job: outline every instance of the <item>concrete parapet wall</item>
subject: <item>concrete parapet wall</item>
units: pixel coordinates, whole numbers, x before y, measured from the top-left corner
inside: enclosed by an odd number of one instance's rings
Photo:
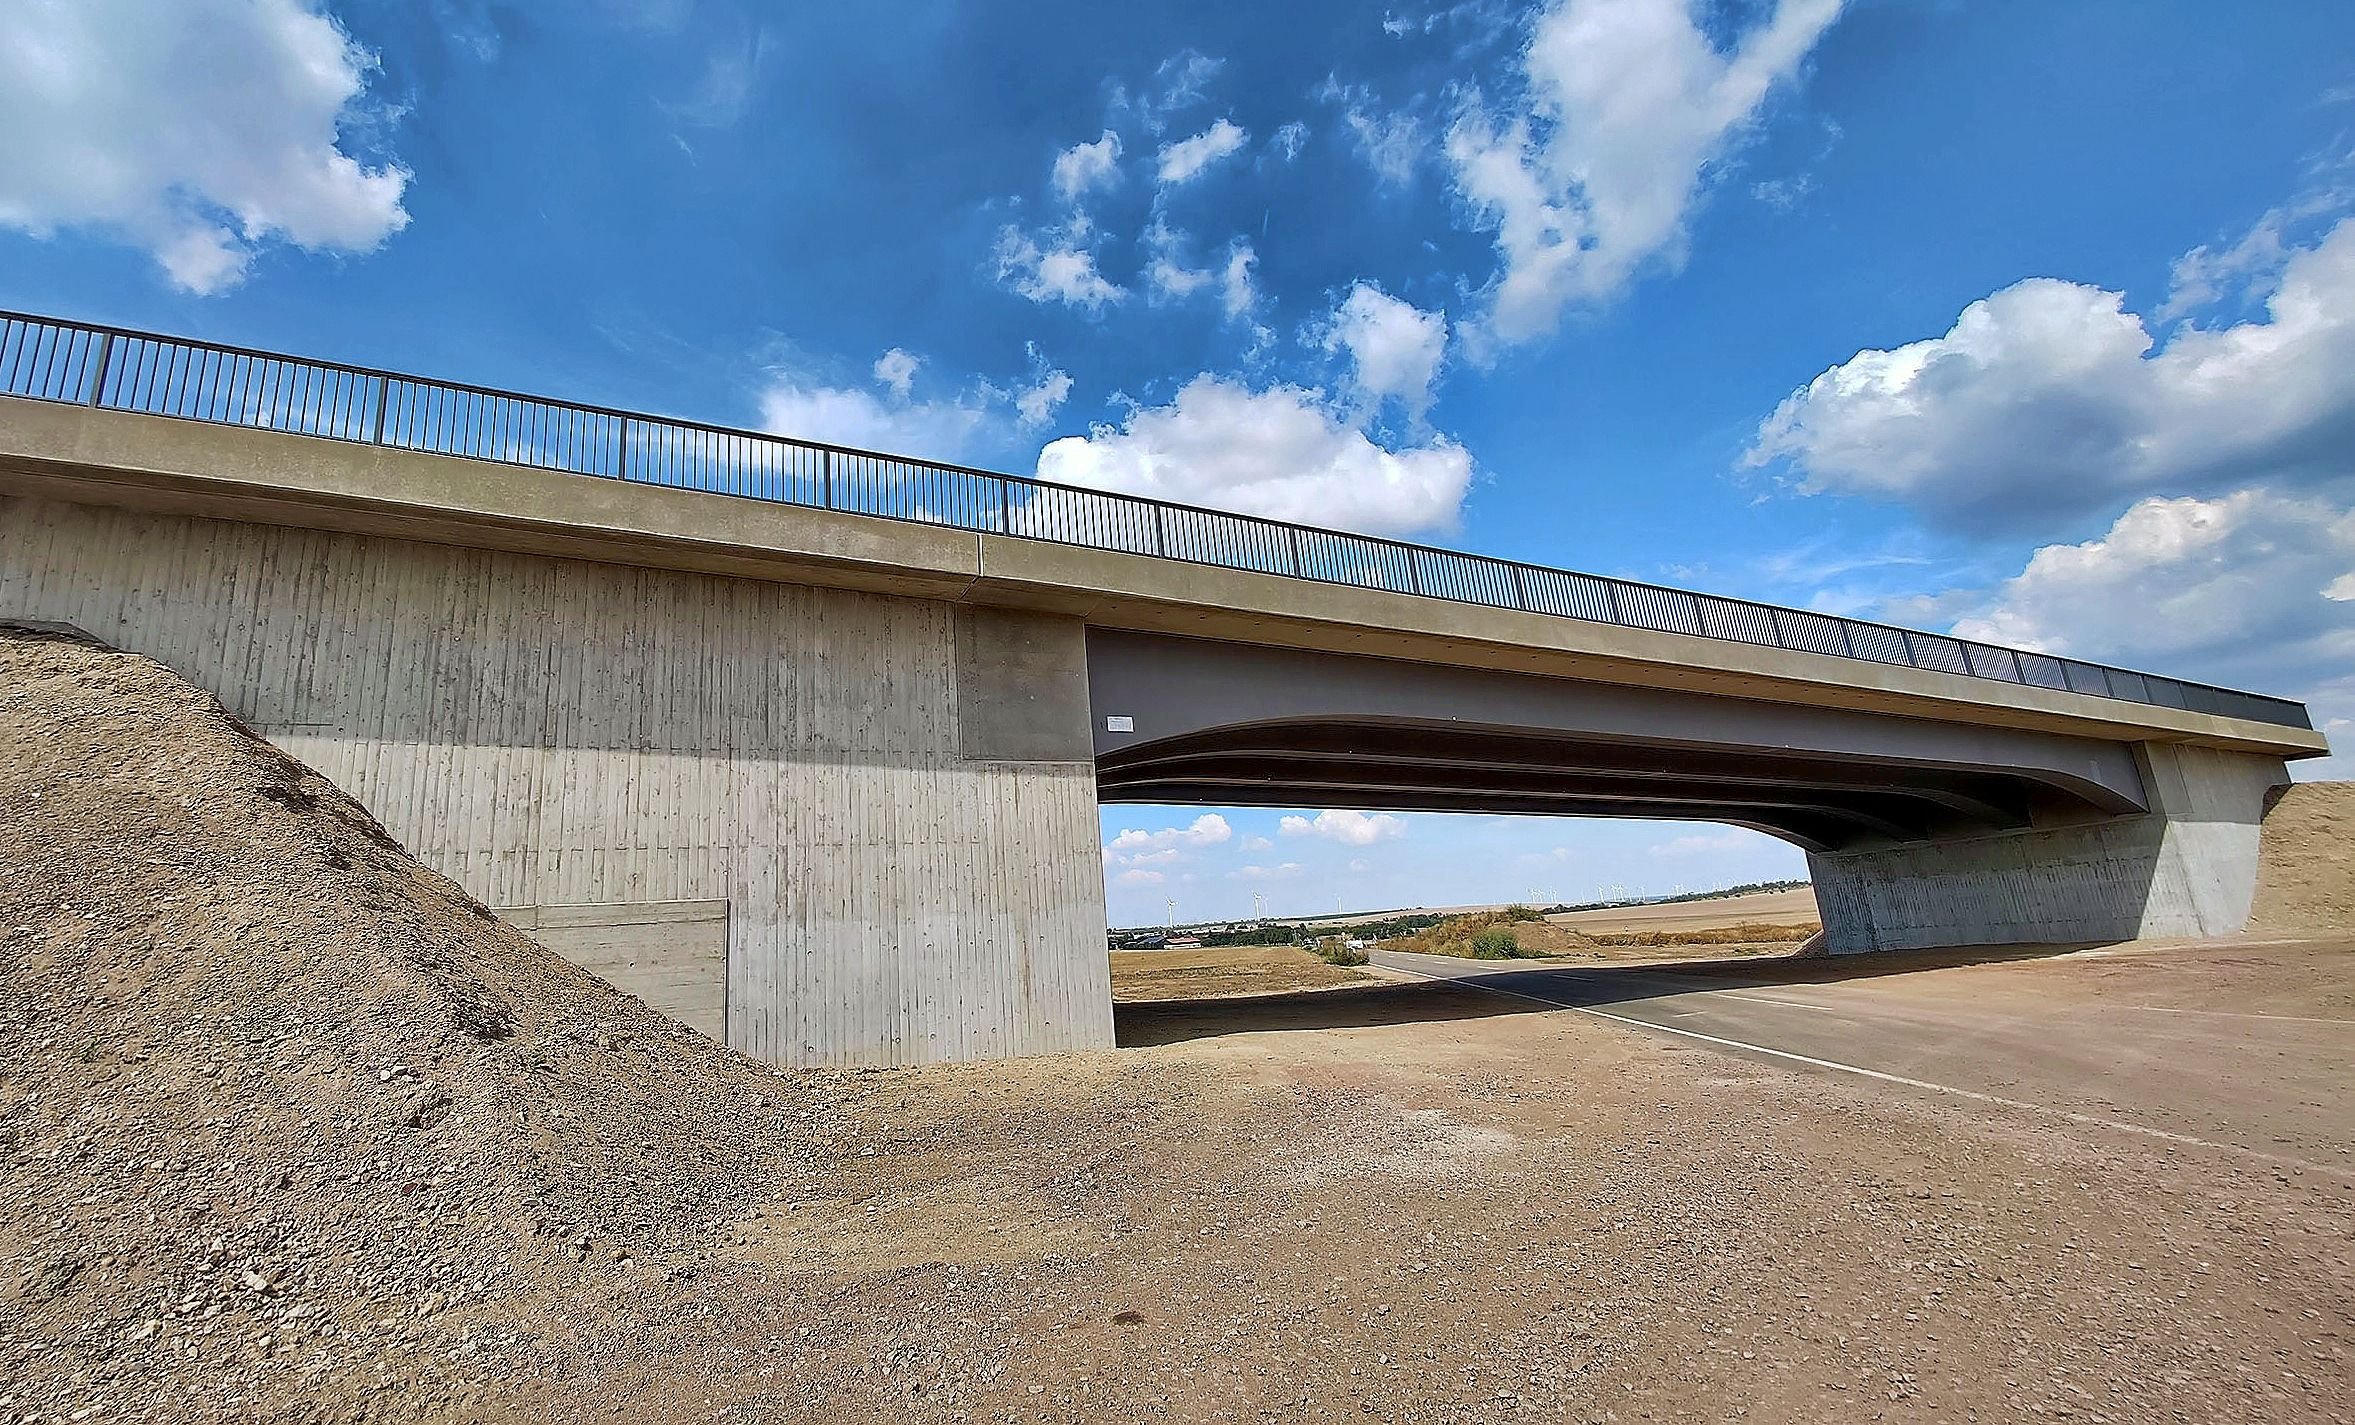
[[[2153,812],[2094,823],[1809,856],[1828,949],[1835,953],[1961,945],[2119,940],[2232,934],[2246,926],[2256,886],[2261,826],[2269,790],[2289,780],[2281,759],[2161,744],[2144,744],[2136,751]]]
[[[688,901],[727,902],[726,1038],[744,1052],[785,1064],[923,1063],[1109,1047],[1111,1019],[1082,631],[1075,620],[828,588],[0,497],[0,615],[64,622],[167,664],[361,800],[411,852],[492,906],[579,906]]]

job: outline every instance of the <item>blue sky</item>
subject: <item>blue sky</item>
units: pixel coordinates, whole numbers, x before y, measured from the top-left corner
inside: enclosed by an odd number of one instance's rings
[[[2307,698],[2342,742],[2355,715],[2355,273],[2355,7],[2304,4],[1617,0],[1427,6],[798,6],[611,0],[564,6],[395,0],[32,0],[0,18],[0,303],[936,456],[1986,636]],[[1104,821],[1113,920],[1284,909],[1590,895],[1798,873],[1798,854],[1752,833],[1667,824],[1358,816],[1114,807]]]

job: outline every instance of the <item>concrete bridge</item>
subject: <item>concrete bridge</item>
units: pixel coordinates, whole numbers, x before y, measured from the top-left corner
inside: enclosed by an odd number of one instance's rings
[[[1761,829],[1806,848],[1834,950],[2227,933],[2244,924],[2255,883],[2258,821],[2289,760],[2327,750],[2296,703],[1906,630],[802,442],[112,329],[0,316],[0,617],[61,621],[168,663],[366,803],[415,854],[562,950],[758,1056],[793,1064],[910,1063],[1104,1047],[1111,1035],[1096,806],[1100,800],[1469,810],[1717,820]]]

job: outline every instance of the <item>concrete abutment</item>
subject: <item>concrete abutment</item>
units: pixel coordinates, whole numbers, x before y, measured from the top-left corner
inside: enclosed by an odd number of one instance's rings
[[[918,1064],[1110,1047],[1112,1033],[1084,641],[1078,619],[800,585],[10,497],[0,499],[0,616],[61,622],[165,663],[361,801],[415,855],[488,904],[581,924],[654,923],[665,906],[725,903],[697,924],[725,928],[725,983],[694,986],[696,1005],[722,1004],[726,1041],[753,1056],[788,1065]],[[599,933],[611,964],[645,965],[660,937],[638,931],[616,959],[614,933]],[[691,965],[650,965],[646,985],[697,973]]]
[[[2148,742],[2134,749],[2151,811],[2079,824],[1809,855],[1827,950],[1838,953],[1988,944],[2049,943],[2226,935],[2245,928],[2255,893],[2262,822],[2271,790],[2289,781],[2282,758]]]

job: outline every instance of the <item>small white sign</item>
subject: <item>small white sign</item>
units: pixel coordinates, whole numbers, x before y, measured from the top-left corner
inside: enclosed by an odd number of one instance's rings
[[[1105,721],[1105,728],[1108,733],[1133,733],[1135,729],[1133,716],[1108,716]]]

